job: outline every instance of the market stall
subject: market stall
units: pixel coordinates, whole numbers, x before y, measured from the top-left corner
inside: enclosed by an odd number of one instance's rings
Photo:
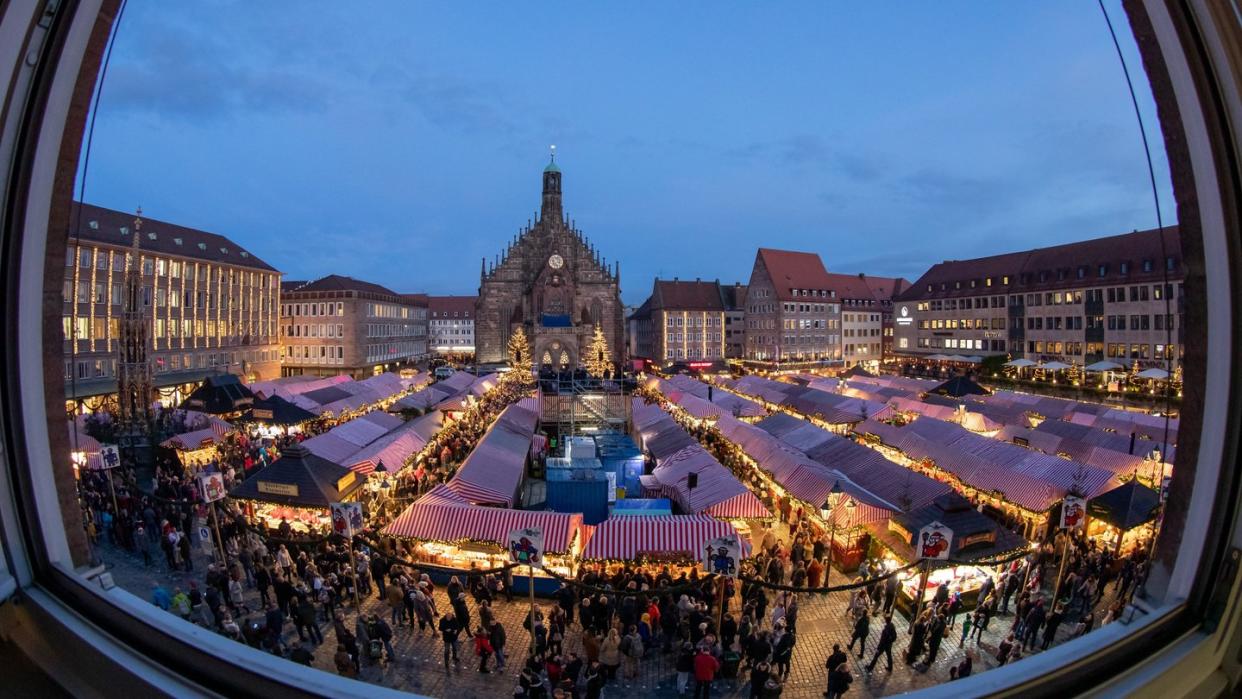
[[[255,432],[264,437],[273,437],[286,434],[298,434],[305,424],[318,419],[315,414],[277,395],[255,399],[250,408],[242,417],[242,422],[253,426]]]
[[[250,407],[254,400],[254,396],[250,389],[240,381],[237,376],[230,374],[220,374],[207,377],[200,386],[191,393],[180,406],[183,409],[189,409],[211,414],[228,415],[239,415]]]
[[[217,442],[218,436],[212,428],[206,428],[174,436],[162,442],[160,446],[174,450],[181,464],[191,471],[195,471],[214,460],[217,455]]]
[[[921,528],[938,521],[953,532],[949,558],[953,562],[939,562],[932,564],[923,593],[924,604],[931,600],[940,585],[947,585],[950,591],[959,591],[967,610],[976,605],[979,588],[987,577],[996,575],[997,571],[991,566],[971,565],[971,561],[992,560],[1027,550],[1028,542],[981,513],[966,499],[954,492],[939,497],[930,505],[910,512],[895,514],[885,523],[875,523],[866,525],[880,551],[880,557],[887,569],[891,570],[918,560],[915,543]],[[903,573],[896,606],[907,615],[912,611],[922,573],[917,567]]]
[[[1087,536],[1118,552],[1154,536],[1154,524],[1160,505],[1160,496],[1158,492],[1142,484],[1135,478],[1120,486],[1089,500],[1087,504],[1088,523]]]
[[[438,485],[407,508],[382,531],[383,535],[400,539],[408,559],[443,579],[457,571],[494,569],[509,562],[506,547],[509,533],[517,529],[537,528],[543,531],[545,551],[545,569],[564,577],[575,575],[575,562],[583,546],[582,517],[578,514],[494,508],[473,505],[446,485]],[[535,572],[535,591],[540,594],[553,594],[561,584],[541,569]],[[523,568],[513,570],[515,591],[528,593],[530,584]]]
[[[608,561],[656,562],[696,566],[708,542],[719,537],[738,535],[744,558],[750,555],[750,543],[732,524],[704,515],[675,515],[671,516],[627,516],[610,518],[597,525],[582,554],[583,560]]]
[[[250,523],[269,529],[273,535],[323,536],[330,532],[329,504],[356,500],[365,480],[356,473],[312,453],[301,444],[295,444],[285,449],[276,461],[254,474],[230,491],[229,497],[242,503]]]

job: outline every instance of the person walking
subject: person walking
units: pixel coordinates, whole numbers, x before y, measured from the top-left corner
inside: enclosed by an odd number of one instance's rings
[[[507,640],[506,632],[499,620],[493,620],[489,632],[489,638],[496,661],[495,666],[498,671],[503,671],[506,659],[505,652],[504,653]]]
[[[679,695],[684,695],[688,686],[691,675],[693,673],[695,656],[693,645],[688,641],[683,643],[678,653],[675,668],[677,675],[676,683]]]
[[[720,662],[704,647],[699,651],[694,660],[694,671],[696,683],[694,699],[709,699],[713,680],[720,667]]]
[[[962,633],[959,642],[959,648],[963,647],[965,641],[971,634],[973,615],[968,613],[964,615],[963,620]]]
[[[929,668],[935,662],[944,636],[946,632],[946,623],[945,618],[942,614],[937,614],[928,627],[928,650],[926,664]]]
[[[830,699],[839,699],[844,696],[853,680],[853,676],[849,673],[847,665],[843,663],[828,674],[828,691],[825,695]]]
[[[378,638],[383,644],[385,650],[387,662],[392,662],[399,659],[392,645],[393,631],[392,627],[377,614],[371,614],[371,624],[375,631],[373,638]]]
[[[476,631],[474,637],[474,647],[475,653],[479,660],[478,672],[485,674],[490,672],[487,666],[488,659],[493,654],[493,649],[490,639],[490,635],[481,625]]]
[[[454,665],[460,669],[460,660],[458,652],[459,638],[462,629],[452,611],[447,611],[440,619],[438,626],[444,646],[444,661],[446,673],[450,670],[450,654]]]
[[[610,628],[600,647],[599,654],[600,662],[603,667],[605,681],[609,682],[615,679],[621,663],[621,653],[620,649],[621,639],[615,628]]]
[[[928,625],[928,612],[924,611],[915,622],[910,631],[911,637],[905,653],[905,662],[908,664],[914,664],[924,651]]]
[[[881,632],[874,656],[866,669],[869,673],[873,670],[881,654],[885,656],[887,663],[887,671],[892,672],[892,647],[897,637],[897,631],[890,614],[885,616],[885,624]]]
[[[865,647],[869,633],[870,619],[870,613],[864,609],[859,615],[854,625],[854,629],[848,649],[851,653],[856,642],[860,643],[860,649],[858,655],[860,659],[865,656]]]

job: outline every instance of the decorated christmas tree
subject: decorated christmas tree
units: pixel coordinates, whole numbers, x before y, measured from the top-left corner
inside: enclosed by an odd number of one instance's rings
[[[507,347],[508,362],[512,370],[508,374],[513,380],[523,383],[529,380],[532,374],[532,354],[529,342],[523,328],[519,326],[510,336]]]
[[[584,364],[589,374],[597,378],[601,378],[613,368],[610,359],[610,354],[606,338],[600,326],[596,325],[593,337],[587,351]]]

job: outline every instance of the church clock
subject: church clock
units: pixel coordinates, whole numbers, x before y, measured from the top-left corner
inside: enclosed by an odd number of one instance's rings
[[[559,269],[563,267],[564,261],[562,257],[558,254],[553,254],[549,259],[548,263],[550,267],[554,269]]]

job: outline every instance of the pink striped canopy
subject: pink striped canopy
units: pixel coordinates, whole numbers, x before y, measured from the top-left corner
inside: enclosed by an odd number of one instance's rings
[[[483,541],[505,546],[509,532],[522,528],[538,528],[543,531],[546,550],[553,553],[566,553],[570,551],[574,536],[582,526],[582,516],[578,514],[527,511],[476,506],[472,505],[447,486],[439,485],[407,508],[381,532],[389,536],[430,541]]]
[[[633,560],[649,556],[664,556],[681,554],[690,559],[699,560],[706,545],[714,538],[738,534],[732,524],[704,515],[678,515],[674,516],[631,516],[606,520],[597,525],[582,555],[584,559],[604,559]],[[749,555],[750,542],[739,535],[744,556]]]

